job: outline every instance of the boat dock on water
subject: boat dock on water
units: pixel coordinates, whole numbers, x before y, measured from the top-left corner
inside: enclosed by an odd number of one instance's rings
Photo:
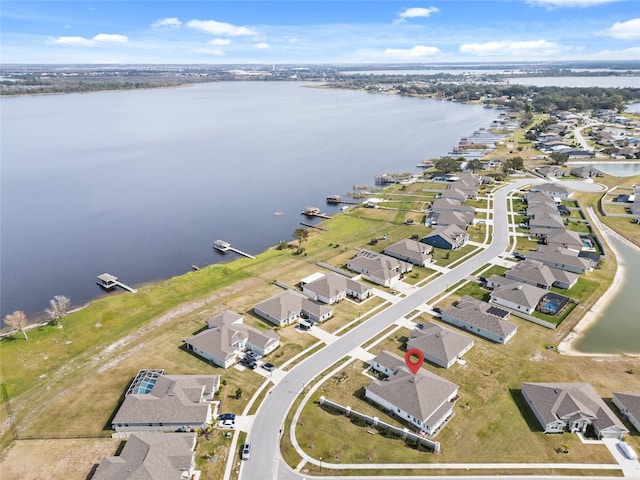
[[[137,290],[119,281],[117,277],[111,274],[107,273],[103,273],[97,277],[98,279],[97,284],[106,290],[110,290],[116,287],[120,287],[128,291],[133,293],[137,293]]]
[[[319,208],[315,207],[306,206],[301,214],[302,214],[309,217],[318,217],[326,219],[330,219],[331,218],[328,214],[321,213]]]
[[[239,254],[252,259],[256,257],[247,253],[237,249],[231,246],[231,244],[225,241],[221,240],[216,240],[213,245],[214,248],[222,253],[227,253],[228,251],[232,251]]]

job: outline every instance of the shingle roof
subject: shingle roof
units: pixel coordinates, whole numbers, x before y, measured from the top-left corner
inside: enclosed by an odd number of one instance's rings
[[[498,287],[491,292],[491,299],[497,298],[500,299],[530,308],[537,306],[540,300],[547,292],[546,290],[523,282],[514,281],[513,283],[502,285]]]
[[[626,430],[622,423],[598,395],[590,384],[582,383],[522,383],[522,390],[531,401],[546,424],[577,417],[590,419],[593,424],[600,430],[614,426]]]
[[[407,344],[407,349],[416,348],[427,354],[440,360],[440,363],[447,364],[454,359],[463,351],[470,347],[474,342],[471,338],[431,322],[427,322],[422,329],[414,329],[411,333],[411,337]]]
[[[439,228],[424,237],[426,239],[434,237],[439,236],[452,245],[456,245],[462,239],[468,237],[468,233],[455,225],[451,225]]]
[[[431,258],[430,254],[433,250],[433,247],[417,241],[409,239],[404,239],[385,248],[384,253],[388,255],[411,259],[415,262],[420,264],[429,262]]]
[[[632,416],[640,421],[640,392],[614,392],[613,394],[624,407],[630,412]]]
[[[299,312],[302,310],[322,316],[332,311],[332,309],[314,302],[302,294],[292,290],[288,290],[255,305],[254,308],[263,312],[273,318],[283,320],[289,317],[292,312]]]
[[[362,294],[371,288],[361,283],[333,272],[330,272],[306,284],[305,287],[319,295],[329,298],[331,298],[346,290],[350,290]]]
[[[492,333],[500,337],[505,338],[517,329],[517,326],[498,316],[488,311],[493,305],[468,296],[463,296],[456,306],[451,306],[445,309],[442,313],[468,324]]]
[[[394,374],[385,380],[374,380],[365,388],[368,390],[396,406],[411,415],[428,423],[430,419],[438,410],[458,389],[457,385],[422,368],[414,376],[406,367],[403,359],[386,351],[386,357],[377,356],[375,360],[379,363],[394,369]],[[381,362],[390,358],[392,365],[387,365]]]
[[[181,480],[183,472],[188,471],[192,465],[196,440],[196,433],[169,433],[165,434],[151,433],[137,433],[130,436],[119,456],[104,457],[93,476],[93,480]]]
[[[553,249],[538,249],[542,251],[530,251],[526,253],[526,258],[537,260],[543,263],[547,262],[565,265],[580,269],[589,269],[592,262],[588,259],[569,254],[569,252],[555,250]]]
[[[556,279],[549,267],[538,261],[532,260],[525,260],[518,263],[505,273],[505,277],[513,280],[517,280],[534,285],[534,286],[543,285],[548,288],[554,283]]]

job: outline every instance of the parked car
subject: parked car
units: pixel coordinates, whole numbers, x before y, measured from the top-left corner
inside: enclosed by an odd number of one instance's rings
[[[519,252],[515,252],[514,251],[513,256],[517,259],[523,260],[527,258],[526,257],[523,253]]]
[[[417,323],[416,327],[421,330],[424,329],[424,324],[422,323]]]
[[[259,355],[252,351],[247,351],[245,354],[245,358],[256,360],[259,358]]]
[[[273,364],[266,362],[261,365],[261,368],[265,369],[266,371],[271,372],[274,370],[275,370],[275,366]]]
[[[637,460],[638,458],[636,453],[629,444],[623,441],[619,441],[617,445],[619,449],[628,459],[633,460]]]
[[[253,370],[254,369],[257,367],[257,362],[254,360],[250,358],[246,358],[245,356],[240,362],[240,364],[244,366]]]
[[[433,311],[437,313],[442,313],[442,308],[438,307],[433,307]]]
[[[251,444],[249,443],[247,443],[242,446],[241,455],[241,459],[243,460],[247,460],[250,458],[251,448]]]

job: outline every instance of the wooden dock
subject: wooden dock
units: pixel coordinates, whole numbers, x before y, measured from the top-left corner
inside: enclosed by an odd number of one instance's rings
[[[304,225],[303,226],[312,228],[317,229],[322,231],[326,231],[326,229],[322,227],[309,224],[308,223],[300,222],[300,225]]]
[[[137,293],[137,290],[119,281],[117,277],[108,273],[103,273],[97,277],[98,279],[97,284],[106,290],[109,290],[115,287],[119,287],[124,289],[132,293]]]
[[[233,247],[228,242],[221,240],[216,240],[213,246],[219,251],[223,253],[230,251],[232,251],[239,254],[252,259],[255,259],[255,256],[249,254]]]

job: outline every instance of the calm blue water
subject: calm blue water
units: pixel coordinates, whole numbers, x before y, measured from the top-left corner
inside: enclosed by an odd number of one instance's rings
[[[48,300],[58,293],[70,297],[73,305],[79,305],[102,293],[96,283],[96,276],[107,271],[132,286],[185,273],[194,263],[202,266],[235,258],[235,254],[221,255],[212,249],[212,242],[220,238],[249,253],[257,253],[283,240],[291,240],[306,205],[318,206],[329,213],[337,210],[325,205],[325,195],[348,193],[353,185],[372,185],[376,173],[414,171],[418,161],[443,154],[479,127],[488,127],[498,114],[495,110],[441,101],[303,87],[301,83],[231,82],[198,85],[184,88],[9,98],[0,100],[1,114],[1,316],[20,308],[32,316],[48,306]]]

